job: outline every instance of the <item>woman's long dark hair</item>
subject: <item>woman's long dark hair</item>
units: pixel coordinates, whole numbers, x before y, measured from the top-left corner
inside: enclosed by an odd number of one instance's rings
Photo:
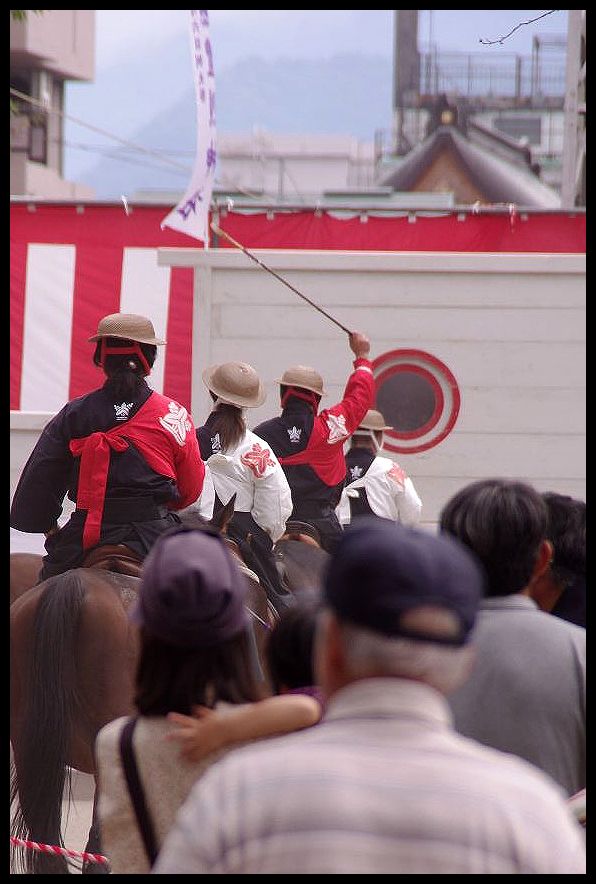
[[[140,715],[162,716],[172,711],[191,716],[193,705],[213,706],[220,701],[235,704],[251,702],[262,698],[253,673],[253,666],[248,633],[244,632],[216,646],[205,648],[182,648],[167,644],[141,629],[141,645],[136,677],[135,704]]]
[[[103,364],[101,360],[102,340],[97,343],[93,358],[94,364],[102,367],[107,377],[106,385],[115,398],[124,400],[128,398],[133,399],[144,383],[145,371],[140,359],[136,354],[109,355],[105,357]],[[138,343],[140,348],[149,366],[152,367],[155,361],[157,353],[157,345]],[[105,342],[109,348],[129,347],[136,343],[131,340],[108,337]]]
[[[209,425],[211,432],[219,434],[220,443],[222,452],[224,452],[235,449],[244,436],[246,429],[246,424],[240,408],[231,404],[220,403],[216,408],[212,415]],[[210,391],[211,398],[216,401],[217,397]]]

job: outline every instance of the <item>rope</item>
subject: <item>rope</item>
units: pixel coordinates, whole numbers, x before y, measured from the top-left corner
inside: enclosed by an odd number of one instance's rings
[[[65,856],[71,858],[78,858],[88,862],[100,864],[109,864],[108,858],[103,855],[85,852],[80,852],[57,846],[43,844],[33,841],[18,838],[11,836],[10,841],[13,845],[56,855]]]

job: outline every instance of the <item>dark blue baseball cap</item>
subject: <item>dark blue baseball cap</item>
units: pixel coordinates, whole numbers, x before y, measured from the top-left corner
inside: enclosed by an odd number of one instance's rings
[[[344,533],[331,559],[326,573],[323,597],[326,605],[332,609],[340,620],[392,637],[408,637],[460,646],[467,642],[474,625],[484,581],[483,569],[471,551],[454,538],[371,517],[359,517]],[[443,609],[454,614],[460,626],[459,635],[441,639],[434,634],[408,630],[402,622],[403,615],[415,609],[429,606]]]
[[[144,562],[137,601],[130,612],[130,619],[144,628],[146,632],[167,643],[180,647],[191,648],[212,647],[235,636],[247,628],[248,620],[244,604],[247,583],[222,539],[217,535],[200,530],[176,530],[160,535]]]

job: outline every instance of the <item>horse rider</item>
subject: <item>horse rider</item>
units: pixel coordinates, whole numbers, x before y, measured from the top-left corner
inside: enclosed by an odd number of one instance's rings
[[[352,332],[349,338],[350,348],[355,356],[354,369],[347,382],[342,401],[318,414],[319,403],[324,393],[322,376],[313,368],[300,365],[286,369],[280,380],[281,415],[257,426],[254,431],[269,444],[279,459],[286,475],[292,492],[293,508],[291,519],[313,525],[318,530],[323,548],[331,553],[342,535],[342,529],[335,513],[347,473],[343,446],[374,402],[375,388],[371,362],[368,357],[370,346],[369,339],[360,332]]]
[[[142,560],[158,536],[180,520],[173,512],[196,502],[203,489],[205,471],[191,417],[180,403],[151,389],[147,383],[158,349],[165,341],[157,338],[151,320],[138,314],[115,313],[100,319],[96,334],[87,340],[96,344],[92,362],[105,372],[104,384],[93,392],[70,400],[45,427],[22,472],[11,506],[10,526],[20,531],[46,534],[45,549],[40,581],[81,565],[90,551],[99,545],[124,544]],[[68,522],[60,530],[57,524],[66,494],[77,505]]]
[[[214,403],[213,408],[204,425],[197,430],[200,451],[213,481],[215,492],[215,514],[235,495],[234,512],[226,532],[238,545],[246,565],[256,572],[276,610],[289,606],[294,600],[283,585],[272,554],[273,545],[284,533],[287,519],[292,511],[292,498],[289,484],[277,457],[264,440],[248,429],[243,409],[259,407],[266,399],[264,387],[254,367],[246,363],[232,361],[210,366],[202,373],[203,381]]]
[[[337,512],[340,523],[345,527],[356,517],[363,515],[374,516],[411,525],[418,524],[421,515],[422,503],[411,480],[396,462],[380,454],[383,447],[383,432],[389,429],[381,412],[370,408],[351,439],[351,446],[346,455],[347,480]]]

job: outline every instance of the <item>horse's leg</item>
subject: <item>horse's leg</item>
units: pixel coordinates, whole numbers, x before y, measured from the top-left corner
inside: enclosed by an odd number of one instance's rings
[[[99,821],[97,809],[98,795],[98,783],[96,775],[95,780],[95,787],[93,803],[92,820],[87,843],[84,850],[86,853],[98,854],[102,855]],[[89,861],[84,861],[82,868],[82,874],[105,874],[109,873],[109,867],[104,863],[100,863]]]

